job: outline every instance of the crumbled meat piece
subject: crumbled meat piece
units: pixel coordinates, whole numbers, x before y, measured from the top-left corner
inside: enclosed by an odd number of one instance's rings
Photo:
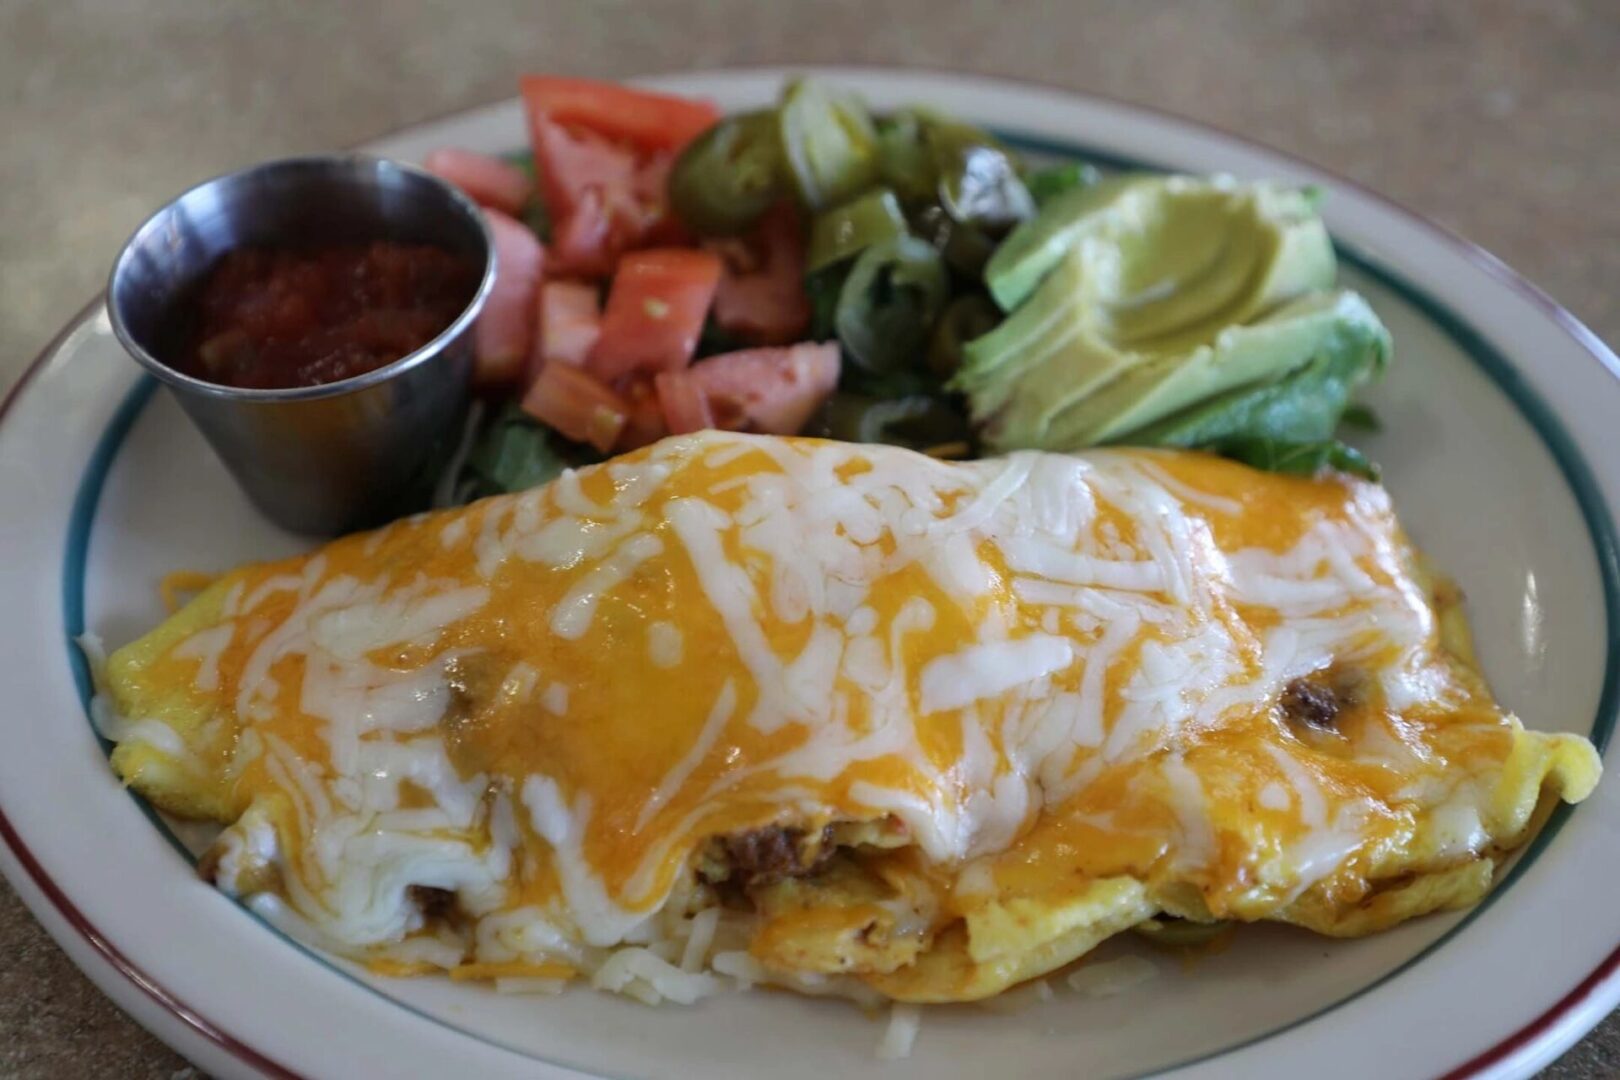
[[[790,827],[770,826],[722,838],[722,843],[729,866],[731,880],[748,887],[813,873],[835,850],[829,840],[830,829],[824,829],[816,843],[806,844],[806,831]]]
[[[1289,721],[1323,730],[1332,730],[1343,705],[1339,695],[1332,687],[1307,678],[1300,678],[1292,681],[1284,689],[1279,699],[1279,705],[1284,715]]]
[[[407,888],[407,896],[420,910],[425,917],[432,918],[442,917],[449,914],[453,909],[455,901],[455,894],[448,890],[436,887],[419,885],[412,885]]]

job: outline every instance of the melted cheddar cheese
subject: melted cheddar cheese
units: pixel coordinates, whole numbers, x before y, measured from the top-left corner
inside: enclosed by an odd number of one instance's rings
[[[1428,586],[1379,486],[1344,477],[1289,478],[1196,454],[1120,451],[948,463],[893,448],[711,433],[673,439],[535,489],[345,538],[305,557],[230,572],[163,626],[109,658],[98,707],[117,740],[114,768],[163,809],[228,825],[205,864],[210,877],[328,947],[385,964],[476,973],[593,971],[626,943],[657,944],[672,925],[713,907],[763,970],[784,979],[842,975],[903,1001],[976,999],[1070,961],[1107,936],[1162,913],[1201,921],[1279,919],[1350,935],[1483,896],[1498,858],[1525,838],[1544,793],[1583,799],[1600,771],[1593,748],[1578,738],[1530,733],[1497,707],[1460,645],[1447,648]],[[745,837],[779,861],[750,877],[738,868]]]

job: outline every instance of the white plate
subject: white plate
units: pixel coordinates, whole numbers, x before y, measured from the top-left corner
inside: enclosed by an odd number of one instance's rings
[[[582,990],[554,999],[504,997],[442,979],[382,980],[294,945],[191,875],[183,844],[114,780],[85,715],[86,673],[69,640],[86,627],[119,645],[161,618],[155,582],[172,568],[212,570],[305,546],[259,520],[178,409],[119,352],[98,300],[39,360],[0,411],[0,679],[8,692],[0,770],[0,866],[56,938],[112,998],[202,1067],[222,1076],[613,1076],[952,1077],[1048,1075],[1216,1077],[1523,1076],[1564,1048],[1620,1000],[1620,861],[1612,856],[1620,818],[1620,782],[1610,778],[1583,807],[1559,813],[1486,903],[1469,913],[1423,919],[1369,940],[1336,943],[1276,926],[1245,931],[1230,951],[1113,999],[1059,998],[1015,1015],[958,1007],[927,1012],[913,1058],[885,1065],[870,1057],[882,1028],[848,1006],[772,994],[738,995],[658,1010]],[[1588,331],[1486,254],[1350,184],[1247,141],[1133,106],[1008,83],[935,74],[837,70],[826,73],[884,107],[923,101],[992,126],[1032,153],[1066,153],[1101,161],[1319,183],[1328,189],[1327,217],[1344,253],[1344,279],[1367,294],[1395,334],[1397,360],[1372,399],[1387,427],[1366,445],[1382,463],[1407,528],[1467,589],[1485,664],[1501,698],[1536,727],[1587,733],[1606,747],[1620,694],[1611,666],[1620,611],[1613,507],[1620,506],[1620,364]],[[506,152],[524,141],[519,104],[509,101],[413,129],[368,148],[413,160],[440,143]],[[768,101],[784,73],[767,70],[660,77],[649,84],[713,98],[728,108]]]

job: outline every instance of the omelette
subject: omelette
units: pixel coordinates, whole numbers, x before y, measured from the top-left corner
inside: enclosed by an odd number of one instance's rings
[[[1427,570],[1400,530],[1382,487],[1343,475],[1284,477],[1198,453],[1124,449],[947,463],[894,447],[710,432],[675,438],[534,488],[341,539],[303,557],[227,572],[155,631],[113,653],[99,669],[96,712],[115,743],[112,767],[161,810],[223,826],[198,868],[207,880],[305,939],[391,974],[432,973],[538,991],[580,981],[649,1001],[689,1001],[741,983],[904,1003],[977,1001],[1069,964],[1120,931],[1275,919],[1331,936],[1362,936],[1424,913],[1472,905],[1557,799],[1585,799],[1601,772],[1593,746],[1576,736],[1529,731],[1496,703],[1474,664],[1455,589]]]

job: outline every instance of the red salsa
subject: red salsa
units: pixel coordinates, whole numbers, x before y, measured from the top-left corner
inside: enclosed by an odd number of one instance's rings
[[[187,339],[177,367],[187,374],[217,384],[243,388],[292,388],[336,382],[385,366],[425,345],[450,325],[472,299],[479,273],[472,261],[432,245],[376,242],[366,245],[339,245],[302,249],[241,248],[226,254],[211,270],[192,299]]]

